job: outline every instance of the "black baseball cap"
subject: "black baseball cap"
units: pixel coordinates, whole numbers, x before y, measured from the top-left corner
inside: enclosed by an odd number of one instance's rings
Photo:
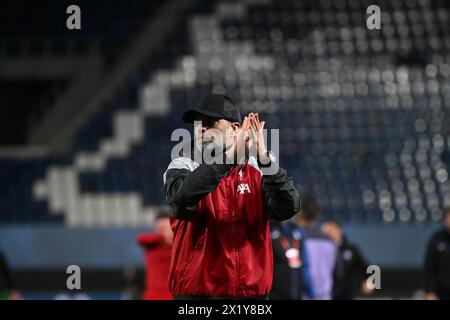
[[[241,117],[239,109],[237,105],[230,97],[220,94],[209,94],[202,97],[196,108],[188,110],[183,114],[182,120],[187,123],[193,123],[196,118],[199,114],[207,116],[216,118],[225,119],[232,122],[237,122],[241,123]]]

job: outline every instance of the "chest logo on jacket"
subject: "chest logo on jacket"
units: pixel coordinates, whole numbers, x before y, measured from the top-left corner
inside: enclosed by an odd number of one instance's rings
[[[246,190],[250,195],[251,192],[248,184],[246,183],[242,183],[238,185],[237,190],[239,193],[240,194],[245,194]]]

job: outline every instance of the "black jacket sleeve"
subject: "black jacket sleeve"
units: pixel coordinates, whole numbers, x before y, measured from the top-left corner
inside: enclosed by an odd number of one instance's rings
[[[13,284],[10,270],[6,259],[2,253],[0,251],[0,291],[3,290],[12,290],[13,288]]]
[[[277,173],[273,175],[263,175],[262,180],[262,188],[264,203],[264,208],[265,212],[271,219],[279,221],[290,219],[293,216],[300,210],[300,199],[299,194],[294,185],[292,177],[288,175],[285,169],[278,167]]]
[[[428,293],[432,292],[436,292],[435,281],[435,276],[437,272],[437,255],[435,241],[435,236],[429,242],[426,250],[425,261],[425,267],[424,265],[425,273],[425,289]]]
[[[224,175],[229,171],[232,165],[224,164],[214,164],[210,165],[202,164],[192,171],[187,168],[176,168],[167,170],[165,176],[165,194],[169,207],[171,216],[180,219],[188,219],[196,209],[198,201],[215,189]]]
[[[352,251],[354,256],[354,266],[356,270],[363,280],[364,279],[368,278],[367,270],[368,264],[358,247],[354,246],[351,246]]]

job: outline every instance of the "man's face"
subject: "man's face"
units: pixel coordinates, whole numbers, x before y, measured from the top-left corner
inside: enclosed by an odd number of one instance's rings
[[[154,227],[156,232],[161,234],[163,236],[164,240],[167,244],[171,244],[172,243],[173,235],[170,224],[170,219],[168,218],[160,218],[156,220],[155,221]]]
[[[450,232],[450,212],[446,214],[444,221],[444,225],[446,226],[447,230],[449,230]]]
[[[322,231],[329,237],[334,241],[339,244],[342,240],[342,229],[335,223],[331,222],[327,222],[322,225]]]
[[[232,123],[228,120],[199,115],[195,121],[199,121],[200,123],[195,125],[194,129],[196,134],[197,139],[196,144],[204,150],[204,148],[214,143],[220,143],[224,148],[228,149],[235,139],[236,133],[240,126],[240,123]]]

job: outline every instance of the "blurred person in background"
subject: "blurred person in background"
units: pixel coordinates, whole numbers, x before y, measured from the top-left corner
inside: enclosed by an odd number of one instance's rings
[[[366,281],[368,276],[367,271],[368,264],[358,248],[347,241],[340,223],[333,219],[327,219],[322,225],[323,232],[335,242],[338,248],[334,273],[333,292],[333,300],[349,300],[354,299],[357,295],[362,294],[367,295],[372,293],[373,289],[369,288]]]
[[[15,289],[13,284],[12,277],[8,262],[5,256],[0,249],[0,300],[16,300],[21,298],[19,293]]]
[[[450,207],[444,210],[443,220],[444,224],[444,228],[436,232],[431,238],[428,244],[426,252],[425,261],[426,287],[426,299],[431,300],[442,299],[446,300],[450,299]]]
[[[142,279],[139,279],[138,273],[135,267],[131,266],[125,266],[123,272],[124,288],[122,292],[122,300],[142,300],[142,287],[141,283],[143,282]]]
[[[301,254],[301,233],[297,225],[295,224],[293,219],[281,222],[271,221],[271,233],[273,253],[274,265],[273,286],[270,295],[270,299],[277,300],[297,300],[301,299],[303,288],[303,272]]]
[[[300,228],[302,240],[301,254],[304,280],[303,291],[303,299],[329,300],[332,299],[333,279],[333,274],[336,261],[337,247],[333,240],[323,233],[318,223],[319,215],[319,208],[317,203],[313,197],[306,197],[303,202],[300,213],[296,217],[296,225]]]
[[[154,224],[155,231],[151,233],[146,233],[138,235],[138,243],[145,249],[146,269],[145,289],[143,295],[143,300],[169,300],[174,299],[169,291],[168,280],[170,267],[173,235],[170,225],[170,221],[168,212],[164,210],[159,213],[155,219]]]

